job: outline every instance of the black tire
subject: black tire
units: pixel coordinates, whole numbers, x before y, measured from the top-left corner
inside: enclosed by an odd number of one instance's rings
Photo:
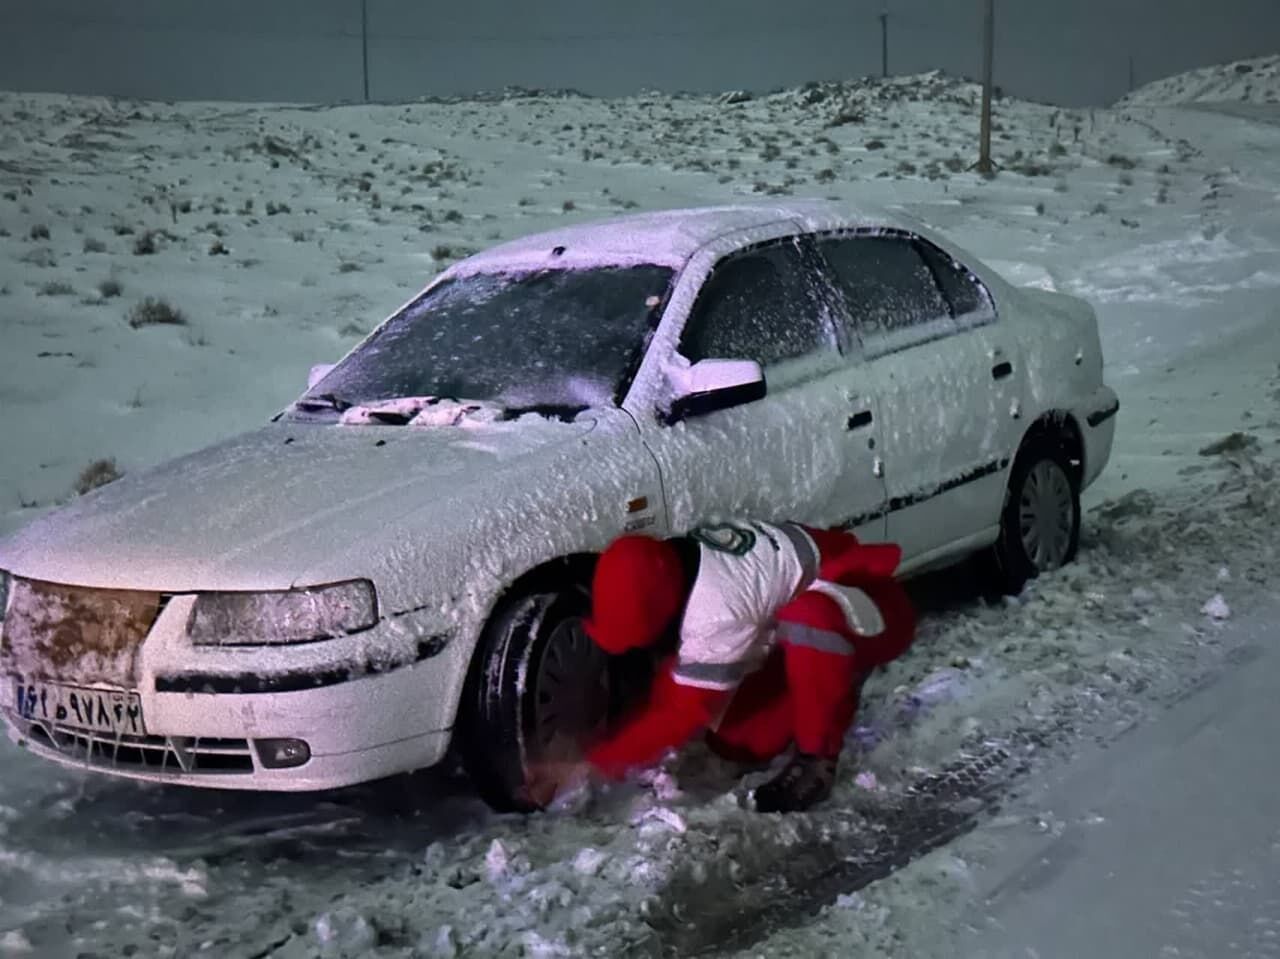
[[[610,658],[581,631],[581,620],[587,610],[587,595],[576,587],[561,593],[534,593],[506,602],[494,615],[477,644],[459,711],[460,750],[465,768],[483,798],[498,811],[533,811],[538,807],[522,795],[529,764],[543,756],[554,734],[561,733],[579,739],[602,727],[611,712]]]
[[[1029,580],[1072,561],[1078,552],[1081,517],[1079,479],[1068,448],[1061,437],[1040,433],[1025,441],[1012,466],[1002,511],[999,537],[986,556],[990,586],[989,598],[1019,594]]]

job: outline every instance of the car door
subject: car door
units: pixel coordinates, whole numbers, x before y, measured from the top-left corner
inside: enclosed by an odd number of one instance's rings
[[[666,364],[686,367],[704,359],[751,359],[761,364],[768,388],[763,399],[667,424],[654,418],[641,427],[661,471],[671,530],[681,531],[717,517],[741,515],[855,529],[863,536],[880,540],[884,533],[885,489],[875,471],[869,442],[878,426],[874,396],[868,390],[850,391],[848,380],[849,357],[841,352],[831,307],[833,294],[812,253],[798,237],[788,237],[759,244],[723,257],[702,272],[699,287]]]
[[[846,315],[866,357],[868,378],[879,398],[882,417],[880,454],[888,498],[887,536],[904,548],[905,567],[915,566],[988,539],[999,517],[1009,459],[1017,440],[1025,380],[1012,338],[998,328],[991,298],[976,278],[941,250],[921,238],[898,230],[823,236],[817,246],[833,272],[846,303]]]

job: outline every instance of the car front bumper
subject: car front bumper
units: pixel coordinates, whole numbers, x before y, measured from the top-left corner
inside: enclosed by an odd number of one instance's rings
[[[121,682],[62,674],[52,680],[61,685],[137,696],[144,732],[135,735],[84,731],[46,714],[20,715],[19,690],[40,670],[16,655],[5,656],[0,673],[0,708],[10,740],[34,754],[65,765],[133,779],[215,788],[286,791],[320,790],[358,783],[436,764],[445,755],[451,736],[454,676],[457,652],[443,635],[428,635],[425,623],[404,621],[376,628],[393,631],[395,636],[356,636],[335,642],[329,657],[313,649],[283,665],[280,648],[256,658],[253,650],[192,648],[184,633],[191,598],[178,596],[159,615],[142,645],[132,678]],[[306,760],[284,769],[271,761],[273,739],[305,744]],[[405,636],[427,636],[426,640],[402,641]]]
[[[65,765],[132,779],[214,788],[284,791],[319,790],[349,785],[435,764],[446,754],[451,730],[429,728],[431,722],[411,716],[412,704],[421,697],[424,680],[421,669],[407,668],[316,690],[255,694],[184,693],[157,694],[144,714],[147,735],[135,736],[90,733],[46,720],[20,718],[11,692],[4,700],[3,714],[10,740],[34,754]],[[293,768],[270,768],[263,758],[265,742],[282,739],[303,741],[310,758]]]

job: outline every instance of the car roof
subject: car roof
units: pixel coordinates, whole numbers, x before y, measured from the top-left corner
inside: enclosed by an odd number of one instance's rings
[[[650,263],[680,268],[699,249],[724,236],[783,221],[799,222],[809,229],[901,226],[905,218],[882,209],[862,206],[855,208],[823,200],[792,200],[767,202],[743,202],[723,205],[672,209],[619,216],[602,220],[578,223],[505,242],[467,258],[447,271],[454,275],[542,265],[586,267],[596,263],[614,265]]]

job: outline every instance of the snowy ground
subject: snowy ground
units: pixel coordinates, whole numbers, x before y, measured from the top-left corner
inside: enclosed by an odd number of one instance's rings
[[[1214,66],[1172,76],[1149,84],[1124,97],[1117,105],[1167,106],[1175,104],[1227,102],[1273,104],[1280,103],[1280,55],[1241,61],[1219,66]]]
[[[741,811],[737,779],[696,751],[655,778],[542,817],[492,817],[449,771],[314,798],[191,793],[134,786],[53,769],[0,744],[0,955],[650,955],[727,945],[748,955],[955,955],[948,933],[966,925],[1003,853],[1053,825],[1032,788],[1075,751],[1162,716],[1167,702],[1233,668],[1237,627],[1274,607],[1280,418],[1280,119],[1251,86],[1251,116],[1162,106],[1156,93],[1115,110],[1071,111],[1009,101],[998,103],[997,178],[969,174],[976,89],[933,75],[882,84],[818,87],[758,99],[537,97],[321,109],[131,103],[0,94],[0,528],[10,528],[71,494],[83,468],[103,457],[130,471],[260,422],[298,393],[311,363],[334,359],[448,261],[483,245],[569,219],[775,192],[899,202],[1019,279],[1087,296],[1098,308],[1111,381],[1123,399],[1113,463],[1090,495],[1081,560],[1000,609],[973,602],[960,574],[932,578],[917,590],[929,611],[913,653],[872,682],[836,799],[816,812],[782,820]],[[978,828],[869,887],[897,861],[892,832],[900,827],[927,844]],[[165,298],[187,322],[132,328],[129,312],[147,296]],[[1000,818],[987,817],[985,782],[1006,798]],[[1029,791],[1008,799],[1007,779]]]

